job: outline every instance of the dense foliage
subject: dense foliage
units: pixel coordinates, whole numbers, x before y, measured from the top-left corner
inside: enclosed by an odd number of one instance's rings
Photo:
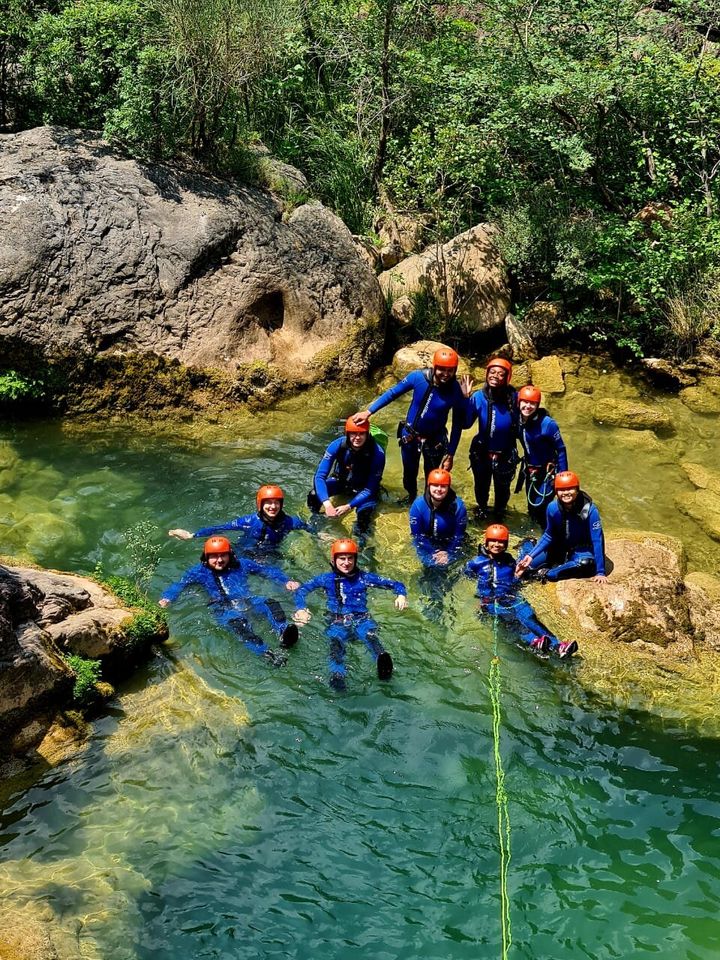
[[[443,237],[488,218],[501,224],[501,248],[516,278],[520,307],[539,297],[563,300],[576,328],[637,352],[675,343],[681,351],[715,327],[720,279],[720,13],[712,0],[500,0],[457,6],[431,5],[421,0],[159,0],[5,0],[9,11],[0,28],[0,123],[8,130],[45,122],[97,128],[134,155],[204,163],[248,173],[248,147],[261,138],[278,156],[305,169],[316,195],[335,208],[355,232],[369,233],[381,205],[426,215],[433,235]]]

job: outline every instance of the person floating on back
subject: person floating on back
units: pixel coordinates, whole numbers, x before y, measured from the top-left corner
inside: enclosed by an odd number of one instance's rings
[[[529,515],[544,527],[547,508],[554,496],[554,478],[556,473],[568,471],[567,451],[558,424],[540,405],[542,397],[540,390],[531,384],[519,389],[517,398],[519,411],[518,422],[518,435],[524,454],[516,488],[517,493],[524,480]]]
[[[367,603],[367,591],[370,586],[395,591],[395,606],[403,611],[407,604],[405,587],[403,583],[360,570],[357,565],[358,547],[352,539],[343,538],[333,542],[330,552],[331,572],[319,575],[300,587],[296,595],[295,620],[305,624],[312,618],[307,606],[307,597],[316,589],[324,588],[327,600],[327,624],[326,635],[329,641],[330,686],[337,690],[345,690],[347,670],[346,663],[347,646],[354,638],[362,641],[375,661],[378,678],[387,681],[393,673],[393,662],[391,656],[382,646],[377,633],[377,624],[369,615]]]
[[[512,362],[502,357],[494,357],[487,364],[485,384],[482,388],[472,393],[467,404],[466,425],[469,429],[477,419],[478,429],[470,445],[470,466],[473,473],[478,519],[486,519],[488,515],[488,503],[491,484],[494,488],[493,516],[497,520],[502,520],[509,500],[511,484],[517,464],[516,391],[510,385],[512,374]]]
[[[285,656],[278,654],[255,632],[249,617],[251,612],[263,616],[279,638],[281,648],[293,647],[298,640],[298,626],[289,622],[280,603],[274,600],[250,595],[248,576],[254,575],[284,586],[289,590],[298,589],[299,583],[288,579],[279,568],[236,556],[228,539],[220,536],[213,536],[206,541],[199,563],[187,570],[180,580],[174,583],[164,591],[159,602],[160,607],[166,607],[176,600],[186,588],[196,585],[204,589],[208,595],[214,618],[219,625],[236,633],[251,652],[263,656],[276,666],[285,664]]]
[[[284,492],[278,485],[263,485],[258,490],[256,496],[256,512],[200,528],[194,533],[181,528],[176,528],[169,531],[168,535],[182,540],[207,537],[227,531],[240,531],[240,536],[235,547],[243,554],[258,555],[270,551],[279,546],[288,533],[295,531],[310,531],[308,524],[299,517],[287,515],[284,511]]]
[[[323,508],[327,517],[341,517],[352,510],[356,511],[357,530],[362,534],[367,531],[380,496],[380,487],[385,464],[385,451],[370,433],[369,423],[357,424],[352,417],[346,420],[344,435],[329,444],[315,473],[313,487],[307,498],[308,507],[316,514]],[[347,504],[335,507],[331,498],[339,494],[348,494],[351,498]]]
[[[397,433],[403,467],[403,485],[408,497],[403,502],[411,503],[418,495],[418,471],[422,454],[425,475],[439,466],[452,470],[453,460],[461,435],[466,414],[466,399],[469,395],[472,383],[468,375],[457,380],[458,355],[454,350],[444,347],[434,351],[432,368],[413,371],[371,403],[367,409],[359,412],[352,419],[359,424],[365,424],[373,414],[408,391],[412,391],[412,398],[406,418],[399,423]],[[453,416],[450,439],[447,434],[447,421],[451,411]]]
[[[485,531],[484,542],[480,547],[478,556],[467,563],[463,573],[477,581],[476,595],[480,598],[481,614],[497,617],[516,632],[520,642],[526,645],[542,658],[547,658],[550,651],[555,652],[562,660],[569,657],[579,649],[576,641],[561,643],[538,620],[530,604],[518,594],[519,582],[515,575],[516,561],[508,551],[509,532],[507,527],[501,524],[492,524]]]
[[[564,579],[590,577],[597,582],[606,582],[604,547],[604,537],[600,515],[591,498],[581,489],[579,477],[573,471],[563,471],[555,476],[554,482],[555,498],[547,508],[545,531],[535,546],[525,548],[516,569],[517,576],[523,576],[528,570],[536,574],[540,579],[554,582]]]
[[[417,555],[424,567],[446,566],[458,557],[467,527],[467,512],[463,501],[451,487],[452,478],[450,473],[443,469],[435,469],[429,473],[425,492],[414,501],[410,509],[409,518],[411,536]]]

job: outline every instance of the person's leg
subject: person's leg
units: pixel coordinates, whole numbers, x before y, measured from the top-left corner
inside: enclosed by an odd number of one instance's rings
[[[362,547],[369,532],[374,517],[377,504],[376,499],[365,503],[361,508],[357,510],[355,523],[353,527],[353,534],[360,547]]]
[[[528,472],[526,479],[526,495],[528,506],[528,515],[543,529],[545,525],[547,509],[554,496],[553,481],[554,473],[544,474],[536,472],[532,475]]]
[[[271,649],[255,632],[248,618],[241,612],[236,609],[227,608],[214,611],[215,618],[217,623],[224,628],[236,634],[247,648],[257,655],[270,657],[274,656]]]
[[[432,470],[439,468],[441,463],[447,453],[447,435],[434,439],[425,440],[422,447],[423,463],[426,484],[427,477]]]
[[[418,493],[418,483],[417,479],[420,461],[420,444],[413,441],[406,443],[401,443],[400,447],[401,457],[403,468],[403,486],[410,502],[414,501]]]
[[[322,507],[322,504],[313,486],[307,498],[307,504],[310,510],[314,513],[319,513]],[[331,497],[344,491],[344,488],[336,478],[329,478],[326,482],[329,497]]]
[[[596,565],[593,555],[587,551],[573,551],[564,563],[549,568],[546,575],[547,581],[556,582],[560,580],[576,578],[586,578],[596,575]],[[536,567],[533,562],[532,568]]]
[[[358,637],[364,644],[370,653],[376,665],[378,678],[382,680],[389,679],[393,671],[393,662],[391,656],[384,648],[377,634],[377,624],[372,619],[368,618],[356,624],[356,632]]]
[[[338,690],[344,690],[346,686],[347,667],[345,662],[348,639],[348,628],[340,623],[331,623],[325,632],[329,642],[328,662],[329,670],[329,683],[332,688]]]
[[[248,601],[251,608],[256,614],[263,616],[280,639],[281,645],[286,648],[294,646],[298,638],[298,630],[297,625],[289,621],[282,606],[277,600],[258,597],[249,597]]]
[[[470,464],[474,480],[474,493],[477,506],[481,514],[486,514],[492,476],[491,465],[483,446],[476,442],[477,435],[471,444],[470,455]]]
[[[492,466],[492,475],[494,491],[494,500],[493,513],[496,520],[502,520],[509,501],[512,481],[516,470],[516,456],[512,455],[495,461]]]
[[[559,645],[558,639],[538,620],[532,607],[527,601],[521,598],[516,598],[513,610],[514,615],[518,625],[518,631],[521,641],[531,646],[536,645],[536,641],[546,638],[547,643],[541,645],[544,649],[556,650]]]

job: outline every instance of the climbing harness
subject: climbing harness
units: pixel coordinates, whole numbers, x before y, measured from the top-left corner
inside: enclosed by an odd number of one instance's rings
[[[554,494],[555,464],[548,464],[545,474],[538,484],[538,478],[541,476],[542,468],[526,467],[529,481],[527,489],[527,501],[529,506],[535,508],[541,508]]]
[[[508,806],[508,797],[505,787],[505,775],[500,747],[501,723],[501,684],[500,661],[498,650],[498,617],[495,597],[493,600],[493,655],[491,660],[488,681],[492,710],[493,749],[495,765],[496,787],[497,825],[500,863],[501,955],[502,960],[507,960],[508,952],[512,942],[510,903],[507,887],[508,870],[511,857],[511,829]]]

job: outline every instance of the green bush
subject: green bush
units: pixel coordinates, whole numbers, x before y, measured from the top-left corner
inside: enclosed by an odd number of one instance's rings
[[[15,403],[25,400],[39,400],[45,396],[46,386],[43,380],[26,376],[14,370],[6,370],[0,374],[0,403]]]
[[[73,697],[76,703],[81,706],[88,706],[97,699],[98,695],[95,684],[100,680],[101,672],[101,665],[99,661],[87,659],[75,654],[68,654],[63,657],[75,674],[75,681],[73,689]]]

